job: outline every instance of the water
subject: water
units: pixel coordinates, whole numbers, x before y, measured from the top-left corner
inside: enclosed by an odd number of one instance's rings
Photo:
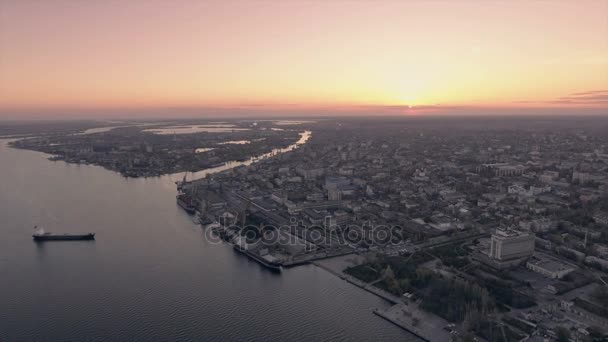
[[[212,244],[204,239],[202,228],[175,205],[174,176],[143,179],[128,179],[100,167],[52,162],[42,153],[12,149],[0,143],[0,321],[0,341],[201,341],[238,340],[261,341],[351,341],[388,340],[415,341],[414,337],[371,313],[372,308],[388,306],[384,301],[314,266],[306,266],[285,270],[281,276],[268,271],[234,251],[227,244]],[[43,223],[47,231],[68,232],[96,232],[96,242],[60,242],[37,244],[31,240],[32,226]]]
[[[79,133],[74,133],[74,135],[84,135],[108,132],[114,129],[119,128],[129,127],[133,126],[142,127],[153,125],[157,125],[160,123],[138,123],[140,124],[125,125],[119,126],[115,126],[99,127],[87,129]],[[108,123],[122,123],[120,122],[116,122],[108,121]]]
[[[219,143],[219,145],[235,144],[238,145],[249,144],[252,142],[248,140],[234,140],[232,141],[228,141]]]
[[[197,148],[196,150],[195,148],[195,153],[202,153],[211,151],[215,149],[216,148]]]
[[[230,169],[240,166],[247,166],[259,160],[266,159],[279,154],[291,151],[306,143],[313,133],[310,131],[305,131],[300,134],[300,138],[293,144],[286,147],[287,148],[274,149],[267,153],[249,158],[243,161],[229,161],[219,166],[191,173],[191,177],[189,180],[204,178],[206,175],[224,171]],[[178,181],[182,179],[183,174],[174,174],[166,177],[171,177],[174,181]]]
[[[247,128],[237,128],[233,125],[215,124],[211,124],[207,125],[203,125],[181,126],[171,126],[163,128],[153,129],[146,129],[142,131],[157,134],[163,135],[176,134],[188,134],[204,132],[224,133],[228,133],[238,131],[243,131],[250,130]]]
[[[84,131],[80,133],[76,133],[75,135],[83,135],[99,133],[107,132],[116,128],[122,127],[126,127],[124,126],[111,126],[107,127],[98,127],[84,130]]]
[[[315,121],[305,121],[299,120],[301,121],[291,120],[277,120],[272,122],[276,125],[296,125],[308,123],[315,123]]]

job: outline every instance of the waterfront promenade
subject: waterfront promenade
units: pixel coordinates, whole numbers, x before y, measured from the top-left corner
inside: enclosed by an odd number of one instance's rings
[[[385,310],[377,309],[373,310],[374,314],[385,319],[407,331],[426,341],[450,341],[452,336],[449,332],[443,329],[449,322],[435,315],[426,312],[419,307],[419,303],[398,297],[373,285],[372,283],[366,283],[343,272],[348,265],[354,265],[357,259],[362,257],[355,255],[347,255],[329,259],[313,261],[313,264],[358,287],[365,290],[394,304],[394,305]]]
[[[418,307],[418,304],[409,302],[409,304],[404,303],[396,304],[385,310],[377,309],[373,309],[375,314],[406,330],[420,338],[426,341],[450,341],[452,336],[449,332],[443,329],[448,323],[448,322],[437,316],[426,312]]]

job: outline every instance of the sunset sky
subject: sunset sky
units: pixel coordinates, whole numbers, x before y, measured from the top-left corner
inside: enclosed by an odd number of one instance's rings
[[[397,114],[488,112],[583,111],[601,112],[608,108],[608,0],[582,1],[493,1],[339,0],[235,1],[156,1],[0,0],[0,118],[105,115],[189,115],[226,113]]]

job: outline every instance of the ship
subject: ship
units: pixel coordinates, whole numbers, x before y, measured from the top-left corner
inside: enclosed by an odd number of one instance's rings
[[[32,236],[33,240],[37,242],[42,241],[62,241],[85,240],[95,240],[95,233],[76,234],[62,233],[57,233],[45,232],[43,228],[38,228],[40,227],[34,226],[35,232]]]
[[[176,183],[178,192],[182,191],[182,189],[186,186],[188,182],[187,181],[187,173],[185,173],[183,178],[181,182],[179,181],[174,182]]]
[[[177,201],[178,205],[184,209],[187,213],[193,215],[196,213],[196,209],[194,205],[192,203],[192,199],[188,196],[184,194],[179,194],[181,195],[177,195]]]

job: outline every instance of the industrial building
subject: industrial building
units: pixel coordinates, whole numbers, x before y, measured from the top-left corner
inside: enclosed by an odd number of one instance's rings
[[[562,279],[566,275],[574,271],[576,267],[554,259],[541,255],[535,255],[534,257],[527,261],[526,266],[529,269],[535,272],[543,275],[549,278],[556,279]]]

